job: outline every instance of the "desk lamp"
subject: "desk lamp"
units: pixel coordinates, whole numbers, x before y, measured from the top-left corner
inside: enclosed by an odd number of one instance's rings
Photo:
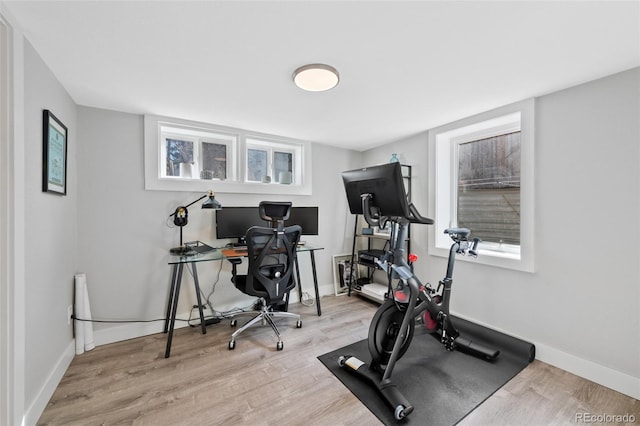
[[[220,210],[222,207],[220,203],[215,199],[214,193],[211,189],[207,194],[203,195],[199,198],[185,206],[180,206],[176,208],[175,212],[168,217],[173,217],[173,223],[180,228],[180,246],[169,249],[171,254],[180,255],[186,255],[192,253],[192,249],[183,245],[183,228],[188,222],[188,207],[207,197],[209,198],[202,204],[201,208],[206,209],[211,209]]]

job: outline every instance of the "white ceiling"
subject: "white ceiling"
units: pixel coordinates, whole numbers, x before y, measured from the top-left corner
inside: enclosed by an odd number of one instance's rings
[[[640,1],[599,1],[510,1],[238,1],[2,1],[2,6],[18,21],[28,39],[78,104],[133,113],[162,115],[268,133],[363,150],[502,105],[562,89],[640,65]],[[328,63],[338,69],[342,79],[336,89],[321,93],[303,92],[292,84],[292,72],[301,65],[316,62]]]

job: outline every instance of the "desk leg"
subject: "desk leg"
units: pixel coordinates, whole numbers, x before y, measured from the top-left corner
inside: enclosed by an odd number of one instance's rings
[[[167,343],[165,353],[165,358],[168,358],[170,356],[170,352],[172,340],[172,337],[174,329],[180,289],[181,281],[183,270],[183,264],[181,263],[178,265],[177,278],[175,282],[175,286],[172,303],[169,328],[168,332]]]
[[[311,262],[313,275],[315,294],[316,298],[317,314],[319,316],[321,316],[320,295],[319,294],[316,268],[314,251],[313,250],[309,251],[311,258]]]
[[[300,274],[299,267],[298,259],[297,254],[294,260],[295,264],[295,269],[297,281],[297,285],[299,298],[299,302],[302,303],[302,290]]]
[[[196,294],[201,325],[202,334],[206,334],[206,326],[203,313],[203,307],[201,299],[201,295],[197,273],[196,264],[193,262],[191,263],[192,267],[193,275]]]
[[[169,297],[167,307],[163,333],[167,333],[171,316],[171,310],[173,303],[173,299],[175,295],[175,291],[176,281],[177,276],[178,264],[174,264],[172,268],[172,274]]]

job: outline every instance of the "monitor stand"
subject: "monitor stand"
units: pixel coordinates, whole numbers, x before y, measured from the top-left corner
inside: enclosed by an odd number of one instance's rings
[[[248,244],[246,244],[246,240],[244,237],[240,237],[236,243],[232,243],[232,246],[235,247],[244,247]]]

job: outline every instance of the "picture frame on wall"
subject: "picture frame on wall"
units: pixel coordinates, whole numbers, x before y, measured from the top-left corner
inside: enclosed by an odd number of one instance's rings
[[[43,168],[42,191],[49,192],[61,195],[66,195],[67,191],[67,161],[68,129],[50,110],[43,110]]]

